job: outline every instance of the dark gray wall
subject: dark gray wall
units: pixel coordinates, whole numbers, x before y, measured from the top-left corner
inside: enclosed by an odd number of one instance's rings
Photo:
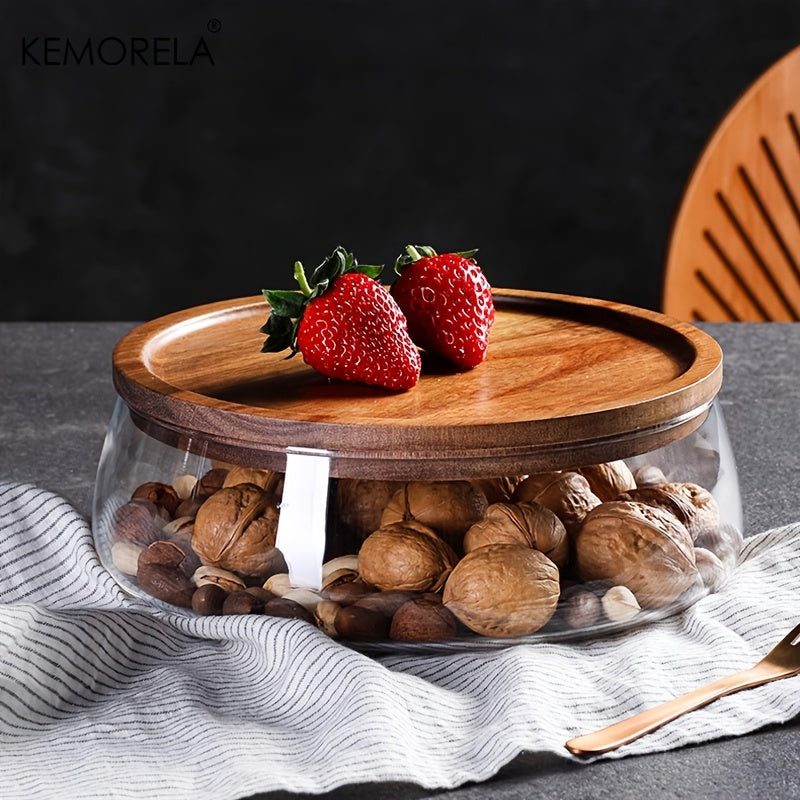
[[[800,3],[795,0],[492,0],[325,0],[117,2],[2,0],[0,107],[0,263],[4,275],[0,319],[144,319],[197,303],[255,293],[266,287],[292,287],[291,265],[298,257],[312,267],[338,242],[356,251],[362,260],[390,262],[406,242],[430,243],[441,250],[480,247],[480,262],[493,284],[605,297],[654,308],[660,303],[661,270],[671,222],[693,163],[718,120],[755,76],[800,41]],[[88,64],[47,65],[63,59],[67,36],[73,47],[115,36],[102,53],[109,62],[136,37],[148,43],[147,64]],[[178,60],[189,60],[201,37],[213,60],[199,55],[192,65],[151,63],[172,60],[171,41],[165,53],[153,55],[153,37],[178,38]]]

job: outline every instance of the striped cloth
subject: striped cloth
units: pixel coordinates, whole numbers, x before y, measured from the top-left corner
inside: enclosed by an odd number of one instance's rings
[[[149,800],[224,800],[277,789],[319,793],[350,782],[411,781],[430,788],[445,788],[488,778],[521,751],[550,751],[569,758],[563,742],[725,674],[751,665],[800,619],[800,523],[749,538],[738,567],[723,592],[703,599],[689,611],[635,632],[578,644],[532,644],[473,654],[368,656],[349,650],[302,621],[253,616],[201,618],[165,613],[124,595],[96,558],[88,525],[63,499],[34,487],[0,482],[0,794],[5,798],[145,798]],[[800,714],[800,678],[792,678],[728,697],[685,717],[609,757],[663,750],[722,736],[741,734]]]

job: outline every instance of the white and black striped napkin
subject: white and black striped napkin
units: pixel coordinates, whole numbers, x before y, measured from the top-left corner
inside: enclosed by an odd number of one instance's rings
[[[350,782],[403,781],[441,789],[488,778],[521,751],[549,751],[569,757],[563,742],[753,663],[800,620],[800,523],[748,538],[740,563],[726,587],[682,614],[632,633],[579,644],[531,644],[472,654],[367,656],[350,650],[301,621],[255,616],[198,619],[161,612],[124,594],[97,560],[88,525],[64,500],[38,488],[0,482],[0,770],[3,798],[145,798],[149,800],[227,800],[276,789],[319,793]],[[723,736],[741,734],[800,714],[799,676],[727,697],[687,716],[610,756],[657,751]]]

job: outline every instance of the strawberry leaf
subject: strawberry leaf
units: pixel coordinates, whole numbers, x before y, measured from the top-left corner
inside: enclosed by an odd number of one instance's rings
[[[304,294],[291,290],[264,290],[263,293],[267,302],[275,313],[283,317],[295,318],[301,315],[305,302]]]

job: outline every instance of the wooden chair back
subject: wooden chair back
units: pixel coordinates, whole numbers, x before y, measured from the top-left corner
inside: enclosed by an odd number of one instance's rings
[[[769,68],[746,92],[725,117],[706,146],[686,187],[670,238],[664,277],[662,308],[666,314],[688,321],[797,321],[800,317],[800,46]]]

